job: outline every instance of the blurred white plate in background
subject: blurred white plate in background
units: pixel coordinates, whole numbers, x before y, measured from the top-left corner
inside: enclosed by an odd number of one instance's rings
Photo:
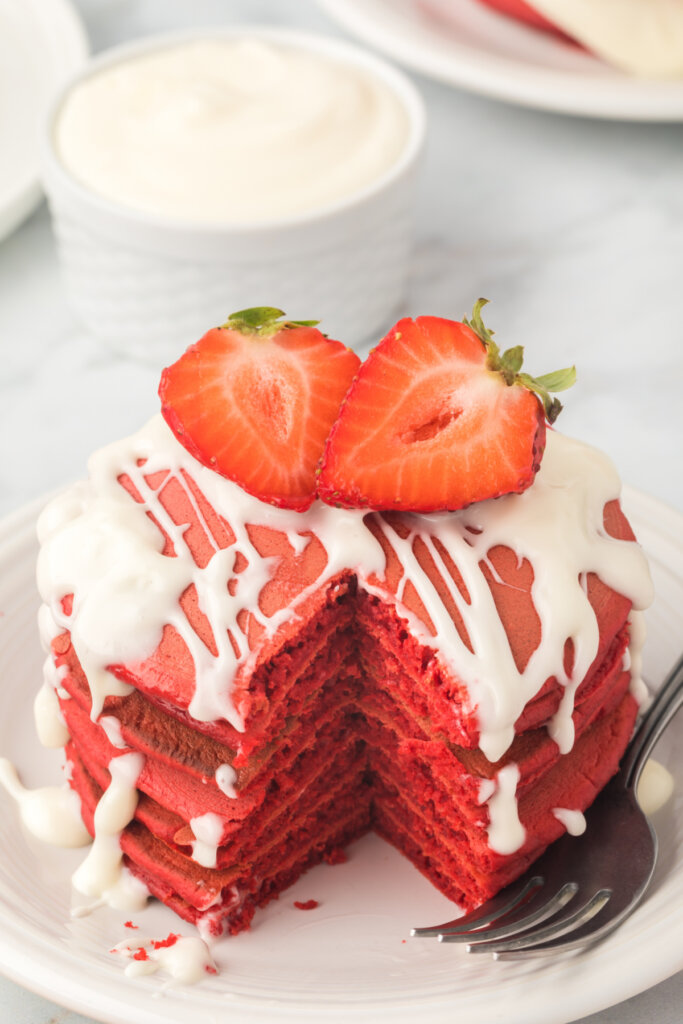
[[[34,209],[42,195],[39,178],[39,135],[45,113],[52,97],[65,79],[78,69],[87,59],[89,47],[80,19],[68,0],[0,0],[0,241],[10,234]]]
[[[683,121],[683,80],[650,80],[627,75],[611,67],[569,42],[512,20],[474,0],[320,0],[325,10],[351,33],[409,67],[435,79],[489,97],[534,108],[601,118],[638,121]]]

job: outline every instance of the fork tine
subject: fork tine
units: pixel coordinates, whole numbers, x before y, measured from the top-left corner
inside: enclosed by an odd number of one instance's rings
[[[529,904],[533,904],[533,900],[521,905],[516,912],[512,912],[504,918],[504,924],[486,926],[476,931],[452,931],[438,935],[440,942],[469,942],[473,945],[485,945],[489,942],[492,946],[510,936],[514,936],[538,925],[556,914],[574,898],[578,888],[575,883],[566,883],[534,909],[529,912]]]
[[[466,932],[475,930],[499,918],[513,910],[543,885],[543,878],[539,874],[529,878],[524,878],[510,885],[489,900],[480,907],[458,918],[440,925],[420,928],[412,928],[410,933],[412,937],[435,937],[453,930]]]
[[[557,935],[553,938],[533,946],[516,950],[505,950],[492,954],[495,960],[514,960],[527,959],[534,956],[541,957],[579,950],[604,938],[617,928],[632,910],[630,906],[619,908],[617,912],[612,910],[612,900],[598,920],[590,919],[569,932]]]
[[[604,888],[598,891],[585,907],[588,912],[582,917],[578,917],[571,927],[562,927],[570,919],[566,914],[555,923],[559,926],[554,932],[548,927],[544,936],[541,932],[521,937],[526,941],[515,948],[508,947],[493,953],[495,959],[518,959],[550,955],[580,949],[605,937],[618,927],[641,902],[646,893],[654,871],[655,859],[653,855],[650,868],[640,880],[638,887],[634,892],[624,891],[622,887],[617,886],[614,891]],[[656,836],[647,822],[647,833],[652,849],[656,855],[657,844]],[[608,896],[600,902],[600,896]],[[533,945],[529,942],[530,938],[534,939]]]
[[[494,940],[488,942],[472,943],[467,946],[467,952],[473,953],[490,952],[497,959],[503,958],[506,954],[514,952],[523,953],[529,956],[535,955],[535,946],[572,933],[589,922],[605,907],[612,895],[611,890],[601,889],[579,907],[543,928],[535,929],[520,936],[512,937],[504,941]]]

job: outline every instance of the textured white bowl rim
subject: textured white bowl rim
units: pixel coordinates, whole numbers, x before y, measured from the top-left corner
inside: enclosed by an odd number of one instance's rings
[[[107,49],[93,59],[64,85],[51,104],[43,134],[42,159],[44,184],[47,194],[57,191],[100,215],[126,222],[132,229],[136,227],[164,233],[253,236],[279,229],[308,227],[348,213],[370,201],[403,177],[416,162],[423,146],[426,130],[426,117],[423,101],[418,91],[406,74],[380,57],[356,45],[320,34],[310,33],[279,27],[246,24],[234,26],[200,28],[146,37]],[[331,59],[339,63],[361,68],[385,83],[399,99],[408,117],[409,135],[401,155],[384,173],[368,185],[344,198],[299,214],[255,222],[221,221],[214,223],[155,215],[98,195],[77,180],[66,168],[57,154],[54,144],[55,126],[68,95],[78,84],[114,65],[161,50],[200,40],[231,40],[248,38],[256,39],[294,49],[302,49]]]

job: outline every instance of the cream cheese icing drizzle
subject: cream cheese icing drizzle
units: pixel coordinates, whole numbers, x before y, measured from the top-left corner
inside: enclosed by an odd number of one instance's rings
[[[66,784],[60,787],[53,786],[28,789],[23,786],[13,765],[4,757],[0,762],[0,783],[16,802],[22,821],[29,832],[41,841],[57,846],[68,848],[75,848],[85,846],[91,842],[91,838],[81,819],[80,800],[76,792]]]
[[[34,720],[39,741],[45,748],[61,748],[68,742],[69,734],[60,709],[55,686],[46,678],[34,701]],[[45,665],[54,666],[52,659],[48,658]]]
[[[112,715],[100,715],[98,722],[103,729],[111,745],[118,749],[124,749],[127,745],[121,733],[121,725],[119,719]]]
[[[117,903],[116,890],[122,880],[122,852],[120,844],[120,834],[133,818],[138,798],[136,783],[144,763],[144,757],[137,753],[125,753],[115,757],[109,762],[110,783],[98,802],[94,816],[95,839],[86,858],[74,874],[72,879],[74,886],[79,892],[113,905]]]
[[[146,886],[124,865],[120,865],[117,878],[113,887],[105,891],[102,896],[89,902],[72,907],[70,916],[75,919],[86,917],[99,908],[105,906],[128,913],[143,910],[149,900],[150,894]]]
[[[488,829],[488,842],[491,849],[502,855],[512,854],[523,846],[526,836],[526,832],[519,818],[516,791],[520,776],[519,767],[513,763],[502,768],[496,775],[496,790],[487,802],[490,818]]]
[[[216,868],[217,852],[223,832],[224,823],[222,818],[217,813],[209,812],[190,820],[190,826],[195,837],[192,847],[192,858],[200,865],[209,868]]]
[[[479,782],[478,802],[480,805],[486,803],[495,792],[497,787],[496,781],[494,779],[484,778]]]
[[[552,812],[555,817],[563,824],[567,832],[573,836],[578,836],[584,833],[587,827],[585,817],[581,811],[564,808],[554,808]]]
[[[199,721],[224,718],[241,731],[244,725],[230,695],[237,672],[256,658],[239,624],[239,610],[249,607],[270,638],[309,594],[346,568],[356,572],[360,587],[396,602],[416,633],[469,685],[471,705],[477,709],[483,751],[492,762],[499,759],[513,740],[515,722],[528,702],[552,675],[564,686],[564,697],[549,729],[564,753],[572,747],[574,691],[598,652],[598,625],[584,587],[586,574],[592,571],[640,610],[651,601],[651,581],[640,546],[608,536],[603,526],[604,504],[620,496],[620,480],[607,456],[550,430],[541,468],[532,487],[522,494],[479,503],[458,513],[403,517],[411,532],[404,539],[380,516],[379,526],[405,566],[402,586],[412,583],[435,627],[434,633],[401,604],[402,590],[393,596],[382,582],[387,562],[381,545],[365,525],[363,510],[339,510],[316,502],[306,515],[266,505],[194,460],[176,440],[159,415],[137,434],[97,452],[89,462],[90,484],[78,486],[48,506],[38,525],[43,545],[38,569],[39,589],[59,630],[71,630],[72,642],[93,689],[93,718],[98,716],[106,694],[128,691],[106,668],[109,663],[143,660],[154,652],[165,624],[173,624],[187,645],[195,664],[196,687],[189,711]],[[541,624],[541,641],[522,672],[517,669],[482,566],[494,546],[505,545],[534,566],[533,599]],[[258,597],[271,576],[270,560],[259,555],[249,537],[248,523],[260,523],[286,534],[294,550],[300,550],[309,530],[321,540],[328,558],[320,576],[285,609],[267,617],[258,608]],[[236,538],[233,545],[216,551],[202,570],[196,565],[183,538],[185,527],[174,524],[146,479],[161,471],[181,481],[187,472],[213,507],[225,511]],[[449,612],[414,553],[414,539],[423,539],[465,624],[473,650],[463,643]],[[178,598],[191,583],[196,587],[200,607],[211,624],[219,654],[214,655],[191,628],[180,607]],[[471,598],[466,602],[443,564],[437,540],[451,553]],[[238,551],[248,564],[232,594],[226,586]],[[563,669],[563,652],[566,639],[573,640],[575,656],[571,680]],[[150,510],[172,542],[175,558],[163,555],[163,535],[146,514]],[[117,481],[126,473],[143,501],[135,503]],[[65,614],[61,601],[69,593],[75,594],[72,615]],[[638,668],[638,650],[632,651],[632,662]],[[202,514],[190,493],[197,516]]]
[[[49,607],[45,604],[40,606],[38,614],[38,622],[39,636],[42,648],[46,652],[51,652],[51,642],[60,634],[61,630],[57,625]]]
[[[237,775],[231,764],[221,764],[216,770],[215,780],[218,787],[223,793],[231,799],[234,799],[238,796],[234,785],[237,780]]]
[[[175,981],[181,984],[195,984],[206,978],[207,973],[216,974],[217,970],[206,943],[199,937],[170,936],[167,940],[156,941],[151,939],[125,940],[118,944],[110,951],[123,957],[129,961],[124,972],[127,977],[137,977],[154,973],[162,969]]]
[[[648,700],[649,696],[647,689],[642,677],[642,652],[646,636],[646,628],[645,617],[642,610],[632,609],[629,619],[630,631],[630,644],[625,653],[625,669],[631,673],[631,681],[630,686],[631,692],[641,707]]]
[[[674,781],[673,777],[666,767],[659,762],[651,758],[646,763],[642,771],[637,788],[637,800],[644,813],[648,815],[652,815],[663,806],[672,796],[674,789]]]

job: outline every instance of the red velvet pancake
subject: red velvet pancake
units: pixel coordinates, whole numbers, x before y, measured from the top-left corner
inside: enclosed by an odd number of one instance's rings
[[[259,591],[239,608],[228,632],[234,670],[216,677],[235,707],[232,719],[194,715],[198,684],[196,646],[220,670],[221,643],[204,576],[183,588],[177,617],[164,621],[159,640],[143,657],[109,658],[107,669],[132,688],[126,695],[109,695],[93,711],[91,655],[82,656],[82,586],[62,587],[52,648],[59,681],[60,705],[70,736],[66,751],[87,828],[93,833],[95,807],[110,783],[112,761],[130,750],[142,755],[135,815],[119,836],[126,866],[177,914],[215,934],[247,928],[255,910],[276,896],[305,870],[372,828],[402,851],[444,893],[465,908],[476,906],[518,875],[564,830],[555,809],[585,810],[616,769],[637,715],[627,657],[632,601],[586,564],[576,564],[594,644],[587,662],[583,633],[563,637],[554,653],[558,671],[542,679],[511,722],[511,741],[493,759],[485,755],[489,728],[474,680],[462,676],[462,666],[481,642],[478,632],[481,616],[495,617],[498,634],[508,642],[510,676],[522,679],[542,651],[545,628],[536,589],[544,567],[498,539],[508,505],[485,527],[496,540],[477,561],[465,557],[482,533],[469,525],[459,547],[444,540],[454,520],[374,513],[349,518],[328,508],[324,534],[315,513],[288,513],[297,531],[282,527],[283,521],[253,498],[246,522],[207,493],[209,481],[186,457],[179,469],[121,460],[109,498],[157,534],[160,565],[179,560],[181,543],[201,572],[227,553],[224,572],[211,582],[215,593],[237,600],[255,573]],[[492,801],[506,769],[513,769],[520,840],[512,849],[500,849],[491,839],[495,813]],[[596,543],[620,556],[637,546],[615,496],[606,501]],[[574,694],[564,725],[574,737],[567,750],[550,728],[565,706],[568,689]],[[364,570],[353,562],[359,536],[373,556]],[[200,818],[209,823],[212,842],[202,839]],[[348,560],[344,565],[344,531],[349,529]],[[454,657],[443,646],[448,634]],[[484,596],[486,611],[474,606]]]

